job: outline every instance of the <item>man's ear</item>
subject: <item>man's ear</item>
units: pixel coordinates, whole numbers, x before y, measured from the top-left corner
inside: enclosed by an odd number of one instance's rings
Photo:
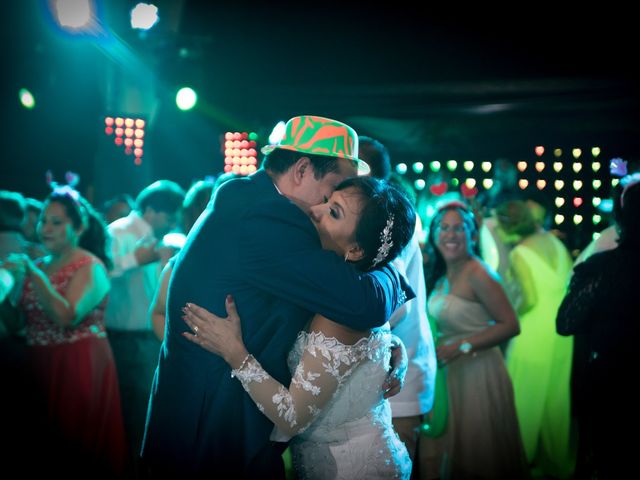
[[[296,184],[300,184],[307,173],[307,176],[310,172],[311,167],[310,160],[308,157],[303,156],[298,159],[294,165],[293,170],[293,179]]]

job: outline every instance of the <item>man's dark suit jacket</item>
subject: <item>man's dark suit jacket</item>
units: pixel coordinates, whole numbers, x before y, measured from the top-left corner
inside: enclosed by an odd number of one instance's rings
[[[364,330],[382,325],[406,297],[412,298],[413,292],[391,266],[368,274],[359,273],[333,252],[322,250],[316,230],[307,215],[278,191],[265,171],[261,170],[251,176],[228,182],[221,187],[190,233],[186,244],[177,258],[169,285],[165,336],[153,382],[142,451],[142,458],[156,476],[174,475],[219,478],[234,477],[261,478],[276,477],[283,472],[280,452],[271,446],[269,437],[274,425],[258,409],[237,380],[230,377],[230,368],[222,358],[204,350],[180,336],[188,327],[182,319],[182,308],[188,301],[197,304],[220,316],[226,316],[224,303],[227,294],[233,294],[242,323],[243,338],[247,348],[273,377],[288,387],[290,380],[286,357],[297,335],[316,312],[355,329]]]

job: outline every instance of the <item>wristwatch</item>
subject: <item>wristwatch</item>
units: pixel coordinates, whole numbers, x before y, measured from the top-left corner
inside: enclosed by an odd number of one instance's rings
[[[471,343],[466,340],[459,344],[458,350],[463,354],[469,354],[472,350],[473,347]]]

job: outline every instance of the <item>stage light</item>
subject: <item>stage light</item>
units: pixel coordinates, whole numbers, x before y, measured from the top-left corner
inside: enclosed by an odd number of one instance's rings
[[[492,166],[491,162],[487,161],[483,161],[481,164],[481,167],[484,172],[488,172],[490,171]]]
[[[601,167],[601,163],[599,162],[592,162],[592,169],[594,172],[598,172],[599,171]]]
[[[149,30],[158,20],[158,9],[154,4],[138,3],[131,11],[131,25],[133,29]]]
[[[596,190],[600,188],[601,184],[601,180],[597,179],[594,179],[592,182],[593,189]]]
[[[592,216],[592,221],[594,225],[596,225],[600,223],[602,219],[601,215],[595,214]]]
[[[412,167],[414,172],[417,173],[422,173],[424,168],[424,166],[422,162],[415,162]]]
[[[89,29],[94,22],[95,12],[95,6],[93,1],[87,0],[53,0],[52,7],[55,18],[59,25],[65,29],[78,31]]]
[[[453,160],[448,160],[447,163],[447,168],[451,171],[455,170],[457,167],[457,161]]]
[[[578,162],[574,162],[573,165],[573,169],[575,173],[576,173],[580,172],[582,168],[582,164]]]
[[[580,224],[583,220],[583,219],[582,215],[578,214],[575,214],[573,217],[573,221],[575,225],[576,225]]]
[[[192,88],[188,87],[183,87],[177,92],[176,99],[176,103],[179,109],[185,111],[189,110],[193,108],[197,102],[197,94]]]
[[[463,164],[464,169],[468,172],[470,172],[474,167],[474,162],[472,161],[464,161]]]
[[[556,197],[555,200],[555,204],[557,208],[559,208],[563,206],[565,202],[565,199],[562,197]]]
[[[553,167],[556,172],[560,172],[562,170],[563,166],[562,162],[554,162],[553,165]]]
[[[459,179],[457,178],[452,178],[451,181],[452,186],[457,187],[459,186]]]
[[[417,179],[414,183],[415,188],[418,190],[422,190],[425,188],[426,184],[425,180],[423,179]]]
[[[593,197],[592,202],[592,203],[594,207],[598,207],[601,203],[601,201],[602,201],[600,197]]]
[[[488,178],[484,179],[483,178],[482,184],[484,188],[488,190],[489,189],[493,186],[493,180]]]
[[[540,190],[544,189],[546,185],[546,181],[543,179],[539,179],[536,181],[536,185],[539,190]]]
[[[572,154],[575,159],[577,159],[581,156],[582,152],[583,151],[579,148],[575,148],[572,150]]]
[[[574,197],[573,202],[574,207],[576,208],[580,207],[583,203],[583,199],[580,197]]]
[[[31,92],[25,88],[21,88],[19,91],[19,98],[22,105],[24,107],[28,109],[33,109],[35,106],[35,100]]]
[[[139,166],[142,162],[143,150],[142,148],[144,143],[142,139],[144,135],[144,127],[146,123],[142,118],[128,118],[109,116],[104,116],[104,122],[106,126],[104,131],[107,136],[114,135],[114,143],[119,146],[124,146],[126,155],[135,154],[134,164]],[[132,128],[136,126],[141,128]]]
[[[226,132],[224,136],[225,149],[224,168],[225,172],[232,171],[241,175],[247,175],[256,171],[257,159],[257,152],[254,148],[248,149],[250,142],[247,140],[250,134],[247,132]]]
[[[559,225],[563,223],[564,221],[564,216],[561,214],[556,214],[554,218],[555,223]]]
[[[472,189],[476,186],[476,180],[473,178],[467,178],[465,181],[465,186],[466,184],[467,188]]]
[[[601,149],[598,147],[593,147],[591,150],[592,155],[595,159],[601,153]]]
[[[527,188],[529,181],[525,179],[520,179],[518,182],[519,187],[524,190],[525,189]]]
[[[614,187],[619,184],[619,179],[617,178],[611,180],[611,186]]]
[[[431,162],[430,163],[430,168],[433,172],[437,172],[440,171],[441,167],[441,163],[438,161],[433,161]]]
[[[535,163],[535,168],[538,172],[542,172],[544,170],[545,166],[544,162],[543,162],[540,161]]]
[[[524,172],[526,170],[527,166],[527,162],[523,161],[518,161],[517,164],[517,168],[520,172]]]
[[[583,182],[580,180],[574,180],[573,182],[573,186],[574,190],[578,191],[582,188]]]
[[[401,175],[406,174],[407,170],[407,165],[404,163],[400,163],[396,165],[396,172]]]
[[[535,149],[535,154],[540,157],[541,156],[543,155],[545,150],[543,146],[536,146]]]
[[[561,190],[564,186],[564,181],[562,180],[555,180],[554,185],[557,191]]]

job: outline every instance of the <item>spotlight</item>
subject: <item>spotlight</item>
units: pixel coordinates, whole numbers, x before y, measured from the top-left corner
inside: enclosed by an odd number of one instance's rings
[[[193,108],[197,102],[197,95],[195,91],[191,88],[187,87],[183,87],[177,92],[176,99],[176,103],[179,109],[184,111],[189,110]]]
[[[131,11],[131,25],[133,29],[148,30],[159,21],[158,13],[158,9],[154,4],[138,3]]]

